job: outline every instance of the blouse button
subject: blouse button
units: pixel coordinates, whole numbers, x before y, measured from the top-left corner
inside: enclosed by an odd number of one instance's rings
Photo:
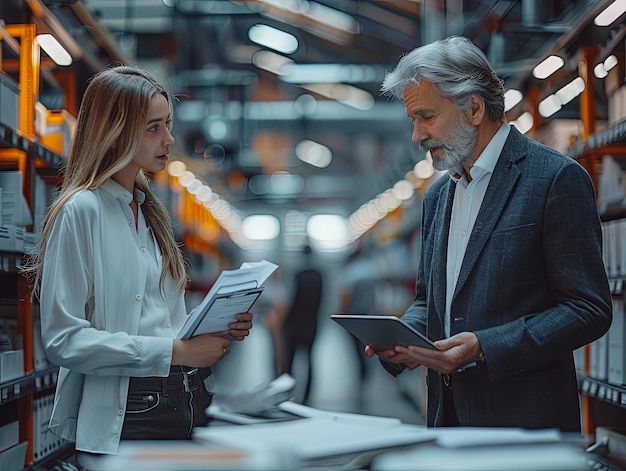
[[[117,414],[118,412],[119,417],[120,416],[124,415],[124,411],[122,409],[118,409]]]
[[[143,247],[140,249],[142,253],[146,253],[147,251],[148,250],[144,247]]]
[[[133,226],[133,222],[129,220],[128,223],[129,226]]]
[[[139,293],[138,292],[135,296],[137,300],[141,300],[142,299],[142,295]]]
[[[165,328],[170,328],[170,325],[168,323],[164,323],[163,326]]]

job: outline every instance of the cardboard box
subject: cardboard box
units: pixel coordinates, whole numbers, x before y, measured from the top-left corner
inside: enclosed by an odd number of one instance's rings
[[[45,108],[41,103],[36,103],[36,133],[39,137],[41,144],[61,156],[66,157],[68,156],[76,124],[76,118],[67,111],[62,109],[60,110],[50,110]]]

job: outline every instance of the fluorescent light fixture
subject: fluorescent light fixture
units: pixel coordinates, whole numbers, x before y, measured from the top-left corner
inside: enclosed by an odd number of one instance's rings
[[[266,47],[285,54],[290,54],[295,52],[298,48],[298,41],[296,37],[284,31],[272,27],[268,25],[258,24],[251,27],[248,31],[248,36],[251,41],[262,46]]]
[[[414,167],[414,172],[416,176],[420,179],[425,180],[429,179],[434,173],[434,169],[432,165],[432,160],[424,159],[416,163]]]
[[[351,85],[336,83],[313,83],[302,85],[302,88],[321,95],[360,110],[369,110],[374,107],[374,97],[368,92]]]
[[[309,237],[316,247],[323,251],[331,251],[343,249],[348,245],[348,227],[344,218],[340,215],[326,214],[318,214],[310,217],[307,222],[306,230]]]
[[[348,64],[291,64],[285,66],[281,71],[281,80],[290,83],[333,83],[337,82],[350,83],[364,83],[379,82],[384,78],[385,68],[372,65]]]
[[[36,36],[36,40],[40,46],[55,63],[60,66],[68,66],[72,64],[73,60],[71,55],[67,51],[52,34],[46,34],[40,34]]]
[[[403,201],[409,200],[414,194],[415,190],[413,186],[406,180],[400,180],[396,182],[392,188],[392,193],[398,200]]]
[[[260,214],[248,216],[243,219],[241,228],[243,236],[247,239],[252,240],[272,240],[277,238],[280,233],[280,225],[278,220],[275,216],[267,214],[263,215]]]
[[[608,76],[608,72],[605,68],[604,63],[598,63],[594,68],[594,74],[596,78],[601,79],[606,78],[604,77]]]
[[[275,8],[302,16],[310,20],[328,27],[344,32],[355,34],[360,31],[360,26],[356,19],[348,14],[314,1],[288,0],[259,0],[260,2]],[[319,28],[311,28],[312,32],[319,34]]]
[[[250,178],[248,182],[248,187],[250,191],[256,195],[279,195],[281,196],[299,194],[304,190],[304,178],[300,175],[292,174],[282,171],[278,171],[270,175],[255,175]]]
[[[307,7],[300,12],[308,18],[341,31],[346,31],[352,34],[357,34],[360,29],[358,22],[350,15],[317,2],[309,1],[306,5]]]
[[[602,12],[594,19],[594,24],[601,27],[610,25],[623,14],[626,12],[626,1],[622,0],[616,0],[612,3]]]
[[[167,166],[167,171],[169,175],[175,177],[179,177],[184,174],[187,170],[186,164],[179,160],[174,160],[169,162]]]
[[[602,62],[598,64],[594,67],[594,74],[597,78],[602,79],[608,76],[608,72],[618,64],[618,58],[614,55],[610,55]]]
[[[605,69],[607,72],[609,71],[618,64],[618,60],[616,56],[614,55],[609,55],[605,60],[603,64]]]
[[[504,96],[505,102],[505,111],[508,111],[518,104],[523,99],[523,94],[518,90],[514,89],[510,89],[506,91]]]
[[[294,63],[291,59],[271,51],[262,50],[255,53],[252,57],[252,63],[258,68],[272,73],[276,75],[281,75],[283,66]]]
[[[538,110],[540,114],[544,117],[548,117],[552,115],[558,111],[562,108],[562,104],[559,99],[554,93],[540,102],[538,106]]]
[[[573,80],[573,81],[566,85],[555,93],[563,106],[568,103],[579,95],[584,91],[585,87],[585,82],[580,76]]]
[[[526,112],[521,115],[515,120],[511,122],[520,132],[524,134],[528,132],[532,127],[534,122],[532,114],[530,112]]]
[[[564,65],[564,61],[560,56],[551,55],[539,64],[533,69],[533,76],[539,79],[544,79],[550,76]]]
[[[329,148],[313,141],[304,139],[298,143],[295,148],[295,153],[298,159],[313,166],[320,168],[325,168],[329,166],[332,161],[332,153]]]

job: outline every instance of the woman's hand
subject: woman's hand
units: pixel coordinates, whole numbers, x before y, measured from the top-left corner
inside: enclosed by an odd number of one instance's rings
[[[233,322],[228,325],[229,329],[228,334],[232,339],[239,341],[244,340],[245,337],[249,335],[251,329],[253,324],[252,323],[253,314],[248,312],[249,313],[240,313],[236,315],[237,321]]]
[[[219,333],[205,334],[193,337],[185,340],[175,339],[173,344],[172,365],[183,365],[193,367],[208,367],[212,366],[224,357],[230,350],[230,340],[227,339],[228,332],[221,332]]]

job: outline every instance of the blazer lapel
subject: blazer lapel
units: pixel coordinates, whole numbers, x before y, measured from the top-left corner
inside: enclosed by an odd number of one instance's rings
[[[464,285],[498,220],[519,176],[520,172],[518,168],[514,163],[525,155],[524,137],[512,126],[510,132],[489,183],[487,191],[473,228],[467,247],[455,289],[453,299]]]
[[[431,278],[433,298],[433,304],[439,318],[443,321],[445,313],[446,297],[446,270],[447,260],[448,238],[450,227],[452,207],[456,185],[450,178],[449,181],[441,190],[441,197],[437,200],[439,201],[434,220],[442,222],[437,227],[435,234]]]

